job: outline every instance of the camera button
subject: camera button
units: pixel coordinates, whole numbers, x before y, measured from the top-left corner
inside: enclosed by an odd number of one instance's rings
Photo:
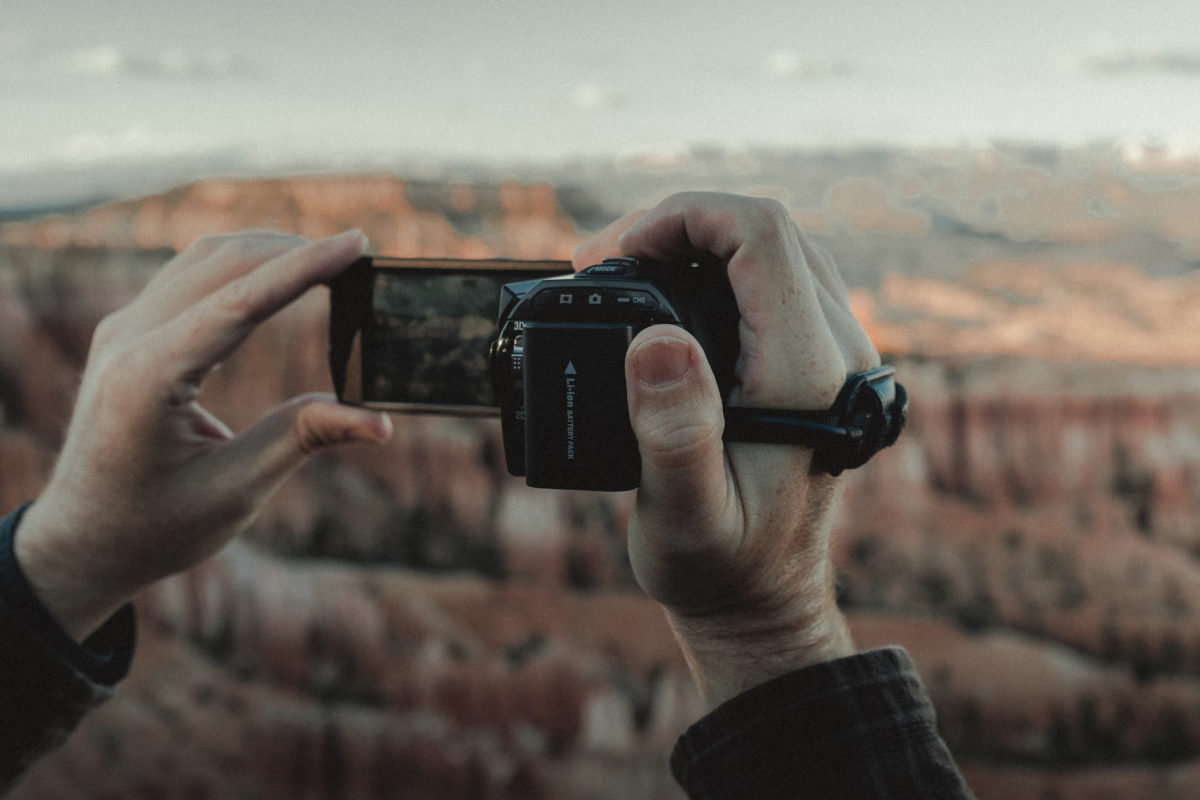
[[[586,297],[582,296],[576,289],[569,287],[549,287],[538,292],[533,299],[532,304],[536,309],[552,309],[557,308],[570,309],[586,303]]]
[[[618,309],[635,311],[640,310],[655,310],[659,307],[656,298],[650,292],[638,290],[609,290]]]
[[[630,258],[610,258],[599,264],[587,267],[578,274],[593,277],[602,277],[619,278],[633,276],[637,271],[638,263],[636,259]]]

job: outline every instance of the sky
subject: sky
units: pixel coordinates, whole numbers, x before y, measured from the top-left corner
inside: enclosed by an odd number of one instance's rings
[[[995,141],[1151,143],[1190,152],[1200,148],[1200,5],[1194,0],[969,2],[945,0],[738,2],[651,0],[476,2],[441,0],[237,2],[233,0],[4,0],[0,21],[0,183],[52,171],[111,169],[155,158],[200,164],[213,159],[281,169],[298,162],[353,169],[412,157],[544,161],[591,155],[668,154],[696,145],[731,147],[976,146]]]

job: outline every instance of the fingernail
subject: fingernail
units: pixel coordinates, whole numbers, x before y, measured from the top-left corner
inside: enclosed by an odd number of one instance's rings
[[[633,359],[633,370],[640,383],[650,388],[664,388],[682,380],[690,373],[692,366],[692,350],[688,342],[672,337],[658,337],[650,340],[642,344],[635,353]]]
[[[368,238],[361,228],[355,228],[343,232],[334,237],[338,240],[347,241],[358,240],[363,248],[367,247]]]
[[[394,428],[390,416],[385,413],[380,413],[377,418],[377,424],[374,431],[376,442],[380,444],[387,443],[392,437]]]

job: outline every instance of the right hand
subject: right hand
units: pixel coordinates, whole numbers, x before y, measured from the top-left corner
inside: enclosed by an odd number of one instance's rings
[[[722,443],[723,411],[715,380],[697,340],[677,326],[654,326],[636,336],[628,352],[626,366],[631,420],[642,456],[642,478],[629,528],[629,551],[634,572],[642,588],[663,605],[704,696],[713,706],[752,686],[807,665],[854,653],[854,647],[835,601],[829,551],[835,478],[810,472],[812,451],[793,445]],[[832,263],[807,241],[784,208],[775,201],[723,195],[689,193],[672,196],[648,213],[622,219],[576,250],[577,268],[618,253],[657,261],[708,252],[725,262],[740,314],[740,353],[731,405],[816,410],[829,409],[849,374],[879,365],[879,355],[850,311],[846,288]]]

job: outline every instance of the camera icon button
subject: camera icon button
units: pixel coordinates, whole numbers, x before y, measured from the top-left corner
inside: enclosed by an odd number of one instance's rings
[[[548,287],[538,292],[531,300],[531,305],[535,308],[548,311],[554,309],[567,309],[577,305],[577,291],[571,287],[560,288],[556,287]]]

